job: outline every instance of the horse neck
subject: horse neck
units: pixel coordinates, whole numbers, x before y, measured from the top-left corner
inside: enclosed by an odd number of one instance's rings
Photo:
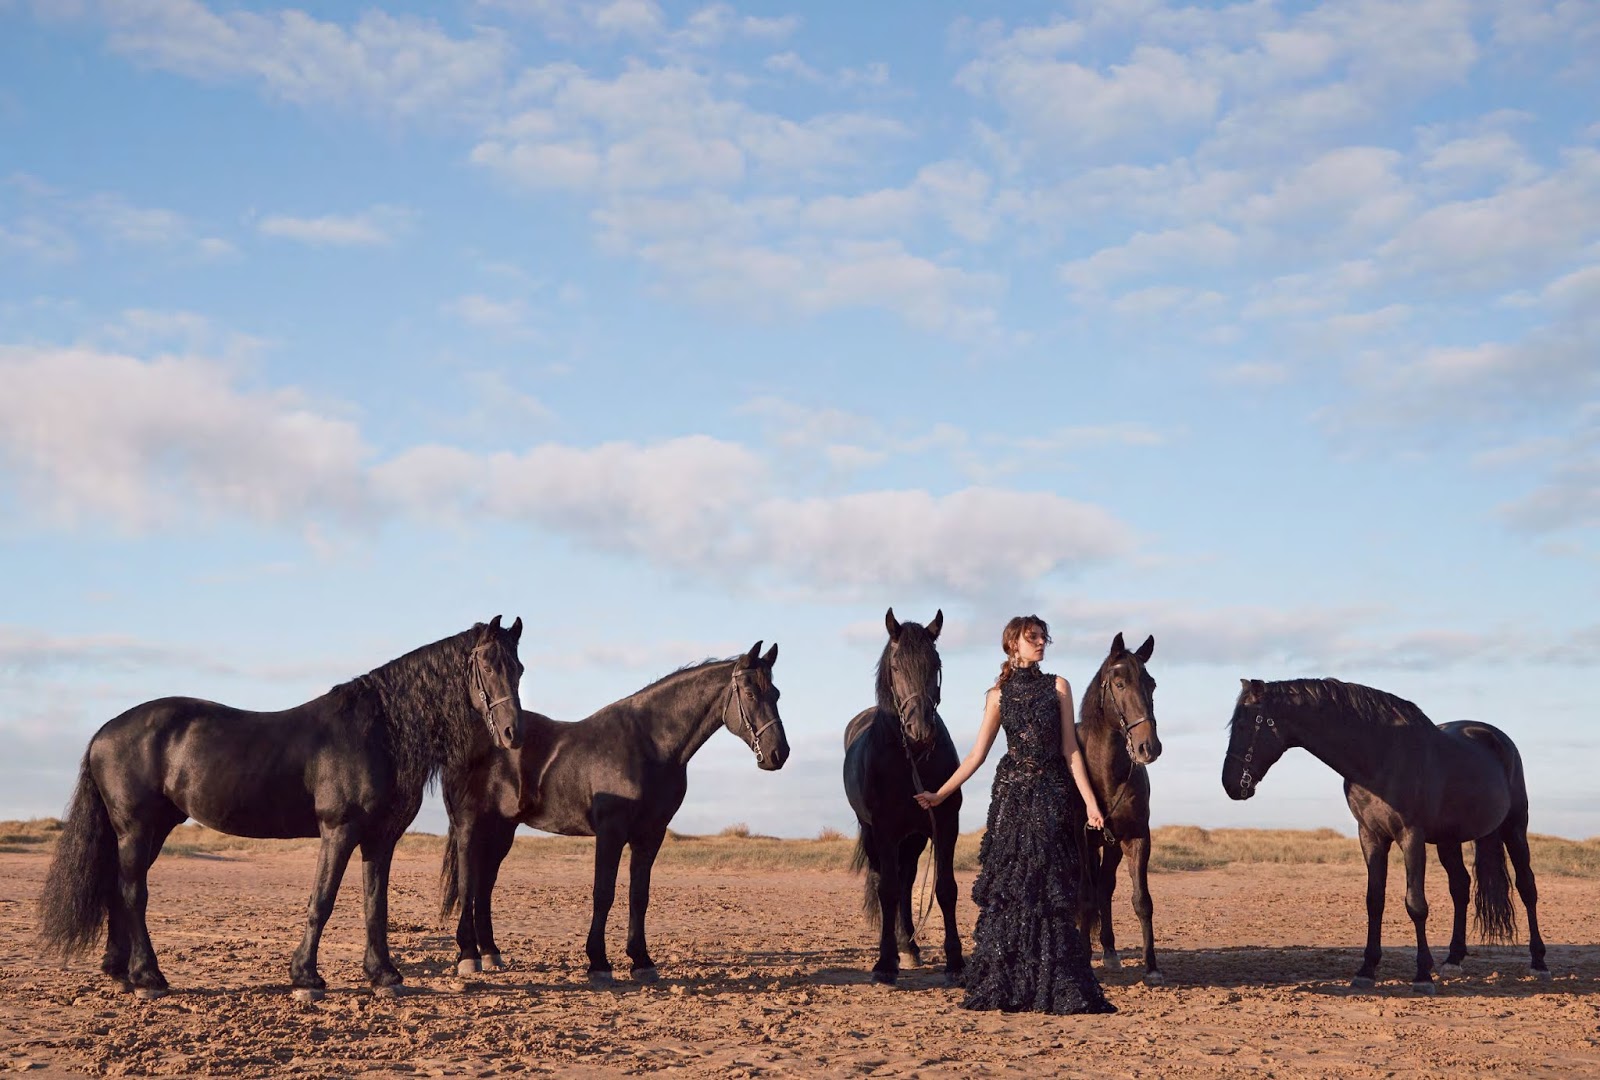
[[[685,765],[724,722],[723,717],[727,704],[726,694],[731,684],[733,661],[708,664],[672,675],[635,695],[632,704],[647,717],[645,737],[654,749],[656,758]]]
[[[477,748],[489,740],[471,707],[462,680],[472,631],[467,631],[413,651],[374,670],[361,680],[370,686],[381,706],[382,721],[402,790],[420,789],[441,769],[452,774],[464,769]]]
[[[1282,725],[1291,744],[1302,747],[1347,780],[1360,784],[1377,774],[1388,757],[1390,748],[1404,729],[1386,727],[1354,718],[1346,711],[1323,702],[1290,702],[1271,703],[1263,708],[1263,716],[1270,716]]]
[[[1127,748],[1127,737],[1115,720],[1107,715],[1103,707],[1104,697],[1100,676],[1098,672],[1086,688],[1080,715],[1083,731],[1083,751],[1086,765],[1092,777],[1108,788],[1119,784],[1131,774],[1134,764]]]

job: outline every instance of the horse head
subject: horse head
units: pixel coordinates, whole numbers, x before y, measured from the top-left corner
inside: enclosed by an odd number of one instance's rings
[[[778,647],[775,642],[765,655],[761,655],[762,641],[757,641],[750,651],[735,660],[729,690],[729,701],[723,712],[724,725],[749,745],[756,757],[758,767],[768,771],[780,769],[788,758],[790,749],[778,710],[779,692],[772,679],[772,669],[778,654]]]
[[[494,745],[502,749],[514,750],[522,746],[523,724],[519,693],[520,679],[524,669],[517,655],[517,648],[522,630],[522,621],[519,616],[510,628],[502,628],[500,615],[496,615],[490,623],[479,625],[477,638],[469,653],[467,664],[467,680],[472,704],[488,728]]]
[[[1267,690],[1263,681],[1241,678],[1242,689],[1230,723],[1230,738],[1222,769],[1222,784],[1229,797],[1237,801],[1249,799],[1253,795],[1257,784],[1288,747],[1288,735],[1279,718],[1272,716],[1266,700]]]
[[[885,618],[889,639],[878,665],[878,706],[896,715],[907,753],[919,757],[931,747],[937,730],[937,710],[941,697],[942,664],[935,644],[942,629],[942,608],[927,625],[898,621],[890,607]]]
[[[1098,700],[1091,705],[1097,705],[1102,722],[1117,724],[1125,741],[1129,756],[1136,764],[1149,765],[1161,755],[1162,747],[1158,734],[1153,698],[1156,682],[1145,667],[1153,653],[1154,640],[1152,635],[1135,651],[1128,650],[1119,631],[1095,677]]]

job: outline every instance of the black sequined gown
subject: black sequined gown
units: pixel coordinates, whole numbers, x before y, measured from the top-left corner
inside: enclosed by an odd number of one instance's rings
[[[985,833],[980,846],[981,869],[973,888],[973,900],[980,908],[973,951],[967,962],[964,1008],[1062,1014],[1113,1012],[1090,968],[1090,955],[1076,924],[1081,860],[1076,841],[1083,828],[1084,808],[1061,750],[1061,717],[1054,677],[1033,666],[1017,670],[1001,688],[1000,717],[1008,750],[997,765]]]

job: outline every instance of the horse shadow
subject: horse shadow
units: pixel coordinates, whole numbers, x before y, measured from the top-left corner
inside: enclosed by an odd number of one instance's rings
[[[1231,946],[1211,949],[1163,950],[1163,968],[1169,986],[1235,989],[1288,988],[1302,992],[1335,997],[1414,997],[1409,964],[1396,956],[1373,987],[1357,988],[1349,984],[1363,957],[1360,947]],[[1435,979],[1439,997],[1529,997],[1542,995],[1591,996],[1600,993],[1600,955],[1591,947],[1550,945],[1548,956],[1555,974],[1543,979],[1529,974],[1526,950],[1511,946],[1480,946],[1469,952],[1460,975]],[[1140,982],[1144,971],[1138,964],[1110,971],[1096,965],[1095,974],[1108,986],[1130,986]]]

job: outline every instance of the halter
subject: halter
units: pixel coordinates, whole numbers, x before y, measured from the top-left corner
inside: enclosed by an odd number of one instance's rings
[[[500,706],[513,700],[515,693],[509,693],[497,699],[491,700],[486,684],[480,656],[496,643],[489,640],[470,649],[468,662],[471,670],[472,689],[477,695],[481,703],[481,710],[485,719],[492,727],[495,722],[495,710]]]
[[[1273,718],[1257,714],[1255,718],[1249,746],[1242,756],[1230,750],[1225,753],[1225,758],[1236,758],[1242,761],[1243,767],[1239,783],[1240,798],[1248,798],[1255,781],[1249,768],[1258,739],[1264,729],[1269,729],[1280,741],[1284,739]]]
[[[737,704],[741,723],[748,735],[748,742],[755,755],[758,765],[764,763],[765,755],[759,744],[759,736],[779,722],[776,716],[759,728],[755,727],[748,714],[739,686],[741,675],[746,673],[736,668],[730,680],[729,695]],[[728,703],[725,698],[723,713],[723,724],[727,726]]]

